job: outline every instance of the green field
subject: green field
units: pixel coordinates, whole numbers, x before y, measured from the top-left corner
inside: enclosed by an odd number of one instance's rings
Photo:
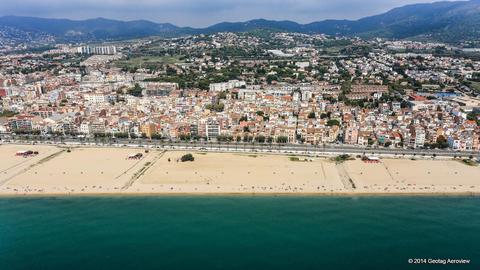
[[[480,82],[474,81],[468,81],[468,84],[467,84],[474,92],[479,93],[480,93]]]

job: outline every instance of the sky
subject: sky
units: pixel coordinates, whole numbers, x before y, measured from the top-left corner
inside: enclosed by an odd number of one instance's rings
[[[328,19],[356,19],[366,16],[378,14],[392,8],[408,4],[434,2],[427,0],[19,0],[15,1],[9,0],[0,0],[0,16],[9,15],[55,18],[82,19],[102,17],[112,19],[129,20],[144,19],[161,23],[168,22],[180,26],[204,27],[224,21],[235,22],[261,18],[279,20],[290,20],[302,23],[306,23]]]

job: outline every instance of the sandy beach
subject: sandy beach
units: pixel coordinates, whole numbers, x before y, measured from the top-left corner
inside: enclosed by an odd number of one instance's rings
[[[0,145],[0,186],[8,182],[16,176],[20,175],[28,171],[31,167],[35,166],[40,163],[61,153],[65,149],[60,149],[55,147],[38,145],[30,145],[26,146],[14,145]],[[25,157],[15,155],[19,151],[24,151],[26,150],[37,151],[38,155],[31,156]]]
[[[235,154],[207,153],[194,153],[195,162],[176,162],[186,152],[167,152],[143,177],[132,186],[134,190],[142,192],[180,192],[193,193],[197,192],[206,193],[281,193],[302,192],[306,193],[323,192],[343,192],[344,188],[335,169],[335,164],[324,159],[314,158],[309,158],[305,161],[292,161],[287,156]]]
[[[477,166],[468,166],[460,161],[452,160],[420,160],[398,159],[384,159],[379,163],[365,163],[359,160],[351,161],[344,163],[349,175],[356,184],[358,192],[389,193],[446,193],[469,192],[480,192],[480,168]]]
[[[468,166],[457,160],[429,160],[383,159],[378,163],[366,163],[358,159],[337,164],[328,157],[297,157],[262,154],[216,153],[204,153],[192,152],[195,162],[181,162],[180,158],[188,152],[151,150],[147,153],[144,149],[106,148],[63,148],[51,146],[29,145],[0,145],[0,195],[47,195],[58,194],[62,195],[117,194],[320,194],[480,194],[480,166]],[[38,151],[38,155],[29,157],[15,156],[16,152],[26,150]],[[143,154],[141,159],[129,159],[128,157],[139,153]]]

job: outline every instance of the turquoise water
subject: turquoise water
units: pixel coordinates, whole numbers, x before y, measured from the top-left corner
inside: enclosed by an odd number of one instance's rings
[[[108,197],[0,198],[0,269],[200,269],[430,269],[480,269],[480,198],[469,197],[258,197]],[[461,258],[473,260],[469,265],[412,265],[406,261],[410,258]]]

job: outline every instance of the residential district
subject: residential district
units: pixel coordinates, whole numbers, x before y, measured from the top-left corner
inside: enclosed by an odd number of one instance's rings
[[[467,46],[408,41],[366,40],[318,35],[267,32],[263,33],[223,33],[170,39],[156,38],[98,44],[60,44],[41,50],[10,47],[0,50],[0,132],[3,138],[22,137],[50,139],[58,137],[95,140],[110,138],[144,138],[169,141],[205,141],[307,144],[319,145],[338,144],[393,148],[447,148],[463,151],[480,151],[480,59],[477,51]]]

